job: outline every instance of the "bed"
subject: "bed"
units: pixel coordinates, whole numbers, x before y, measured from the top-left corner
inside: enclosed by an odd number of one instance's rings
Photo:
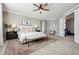
[[[27,26],[23,27],[25,26],[20,26],[20,30],[17,32],[19,41],[22,43],[28,42],[39,39],[40,38],[46,38],[48,36],[46,35],[42,32],[36,32],[32,26]]]

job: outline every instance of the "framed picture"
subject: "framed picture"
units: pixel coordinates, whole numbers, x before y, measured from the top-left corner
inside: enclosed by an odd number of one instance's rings
[[[31,20],[26,20],[26,25],[30,25],[29,26],[31,25]]]
[[[23,25],[26,26],[30,26],[31,24],[31,20],[27,18],[23,18]]]

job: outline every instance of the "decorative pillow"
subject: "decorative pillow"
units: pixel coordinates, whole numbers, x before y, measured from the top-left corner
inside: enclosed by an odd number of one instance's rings
[[[28,26],[25,30],[26,32],[30,32],[30,28]]]

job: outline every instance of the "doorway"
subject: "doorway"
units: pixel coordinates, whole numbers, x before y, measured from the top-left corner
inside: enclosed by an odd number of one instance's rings
[[[72,38],[70,39],[74,40],[74,13],[71,14],[65,17],[65,26],[66,24],[65,31],[65,37]]]

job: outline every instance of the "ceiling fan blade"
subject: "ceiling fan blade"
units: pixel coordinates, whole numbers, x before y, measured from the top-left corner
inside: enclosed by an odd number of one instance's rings
[[[44,7],[48,6],[48,3],[46,3],[45,2]]]
[[[35,4],[32,4],[35,6],[39,8],[39,6]]]
[[[48,9],[40,8],[43,10],[48,11],[50,10]]]
[[[48,9],[44,9],[42,10],[49,11],[49,9]]]
[[[40,10],[38,9],[34,9],[36,10],[32,10],[35,11]]]

